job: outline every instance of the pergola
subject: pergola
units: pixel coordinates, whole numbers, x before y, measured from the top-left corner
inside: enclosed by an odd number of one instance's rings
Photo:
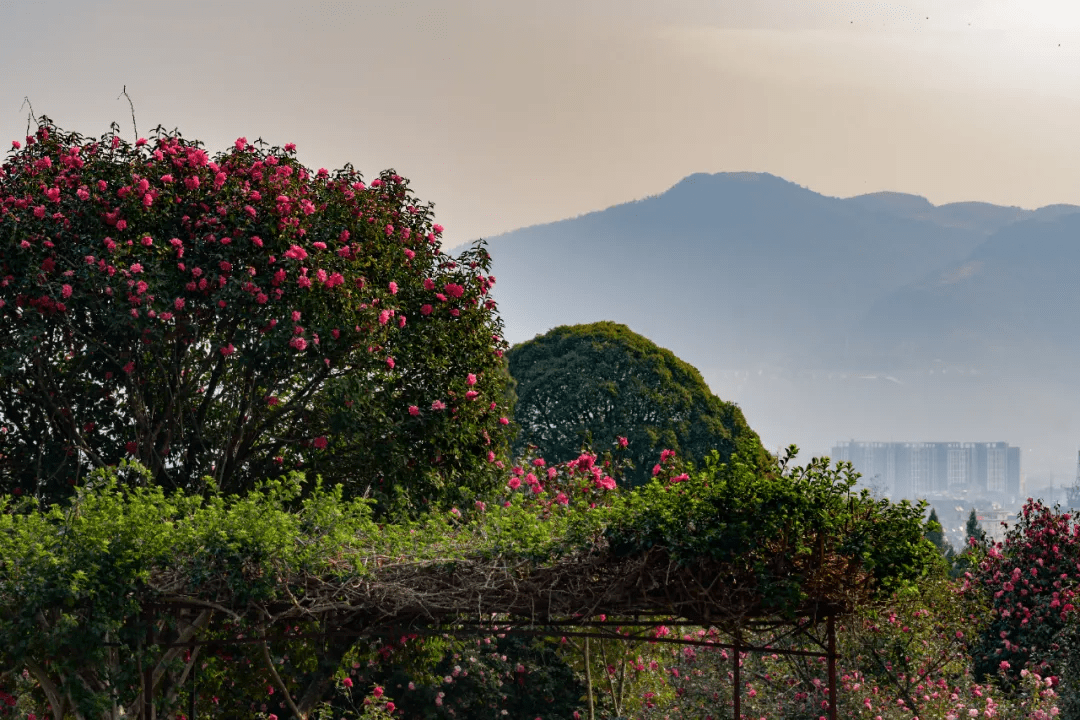
[[[405,633],[469,635],[490,632],[550,637],[579,637],[697,645],[733,650],[734,717],[741,718],[739,653],[755,652],[824,657],[828,664],[829,719],[836,720],[836,621],[871,593],[871,576],[848,558],[822,553],[792,562],[789,556],[777,556],[769,576],[795,574],[804,593],[798,605],[772,606],[758,577],[702,557],[691,563],[673,561],[662,547],[620,558],[606,547],[544,563],[500,556],[448,560],[366,557],[367,574],[350,577],[282,577],[282,596],[270,602],[239,605],[223,583],[188,592],[186,577],[160,570],[149,583],[143,604],[147,643],[173,653],[208,645],[261,644],[267,664],[294,713],[302,715],[270,661],[270,643],[316,637],[378,637]],[[218,613],[259,626],[259,636],[236,639],[199,638],[212,615]],[[661,624],[716,627],[730,642],[652,636],[645,633]],[[136,713],[143,720],[154,718],[152,699],[161,675],[152,667],[144,667]],[[179,681],[189,682],[190,714],[194,720],[196,683],[194,656]],[[321,620],[322,632],[288,635],[284,629],[309,620]],[[173,618],[175,628],[165,636],[154,631],[155,620]],[[601,614],[616,618],[621,629],[637,629],[629,634],[613,632],[611,622],[597,622]],[[767,633],[769,642],[752,645],[744,639],[748,632]],[[810,648],[774,648],[772,643],[802,639]],[[825,624],[824,639],[811,633]]]

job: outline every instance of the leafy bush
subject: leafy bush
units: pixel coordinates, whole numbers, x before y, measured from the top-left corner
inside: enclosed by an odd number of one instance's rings
[[[629,441],[627,455],[634,467],[627,477],[634,485],[646,482],[662,449],[672,449],[687,459],[700,463],[715,449],[724,461],[737,451],[745,461],[768,459],[738,406],[715,397],[696,369],[627,327],[611,322],[558,327],[532,340],[514,346],[508,353],[510,372],[516,382],[517,402],[514,415],[521,432],[515,442],[515,455],[520,455],[532,444],[543,457],[572,458],[585,446],[604,447],[621,435]]]

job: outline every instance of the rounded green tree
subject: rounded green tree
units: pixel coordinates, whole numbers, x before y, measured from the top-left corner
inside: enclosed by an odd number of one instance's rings
[[[60,131],[44,118],[36,134],[13,144],[0,177],[0,490],[55,500],[94,468],[135,458],[151,470],[155,483],[168,488],[191,488],[208,475],[225,492],[240,492],[262,479],[297,468],[399,507],[454,500],[496,481],[488,469],[490,453],[502,453],[507,443],[501,325],[490,297],[489,255],[480,244],[453,259],[441,251],[431,208],[414,200],[406,179],[389,170],[366,184],[353,169],[311,171],[295,160],[295,146],[270,147],[241,138],[227,151],[212,157],[197,143],[160,129],[131,146],[114,132],[94,141]]]
[[[515,345],[508,353],[510,373],[516,382],[517,401],[514,416],[520,430],[515,447],[517,455],[532,444],[542,456],[557,459],[570,457],[586,444],[605,445],[625,436],[628,455],[635,467],[628,477],[637,485],[649,478],[662,449],[672,449],[685,458],[699,463],[715,449],[725,461],[735,452],[750,462],[767,457],[756,434],[748,425],[738,406],[713,396],[698,370],[624,325],[609,321],[591,324],[558,327],[530,341]]]

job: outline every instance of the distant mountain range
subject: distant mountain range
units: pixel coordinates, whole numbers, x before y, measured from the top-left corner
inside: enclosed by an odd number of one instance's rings
[[[944,353],[961,362],[978,362],[986,349],[998,349],[1006,319],[1017,319],[1026,333],[1052,331],[1022,320],[1041,304],[1060,315],[1061,291],[1080,297],[1080,288],[1063,290],[1051,286],[1073,263],[1077,205],[1057,205],[1031,210],[971,202],[935,206],[917,195],[878,193],[843,199],[824,196],[767,173],[694,174],[660,195],[567,220],[513,231],[490,240],[499,284],[496,294],[512,340],[521,341],[557,325],[608,319],[625,322],[657,342],[729,366],[872,369],[909,367],[926,356]],[[1017,275],[1016,255],[1024,257],[1025,274]],[[977,351],[969,357],[956,356],[965,346]]]
[[[1058,445],[1077,435],[1065,449],[1073,460],[1080,437],[1080,420],[1060,421],[1072,404],[1049,407],[1046,399],[1080,391],[1074,376],[1080,337],[1080,205],[1053,205],[1031,210],[971,201],[937,206],[917,195],[883,192],[843,199],[828,197],[767,173],[692,174],[662,194],[558,222],[525,228],[488,239],[498,281],[495,292],[510,340],[517,343],[558,325],[607,320],[622,322],[700,368],[720,397],[741,402],[750,422],[769,441],[771,425],[779,443],[800,442],[799,433],[815,450],[847,435],[847,418],[860,419],[853,429],[890,434],[891,439],[932,439],[931,433],[948,433],[943,439],[1002,439],[1019,444],[1043,436],[1029,424],[1022,428],[995,421],[996,403],[982,411],[990,387],[1011,397],[1037,397],[1057,418]],[[866,395],[867,380],[887,378],[887,385],[904,388],[893,401]],[[805,431],[805,417],[780,417],[784,412],[821,414],[813,433]],[[920,421],[920,410],[942,400],[963,407],[931,412]],[[1017,417],[1039,417],[1033,408],[1017,408]],[[942,385],[943,372],[968,379]],[[1045,450],[1051,468],[1058,451],[1056,445]],[[890,425],[879,412],[896,414]]]

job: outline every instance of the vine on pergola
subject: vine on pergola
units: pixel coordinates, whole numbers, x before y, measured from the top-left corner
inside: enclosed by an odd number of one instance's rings
[[[0,498],[0,672],[27,669],[46,690],[55,718],[74,710],[81,716],[117,717],[143,705],[142,688],[152,687],[154,702],[167,704],[196,662],[197,653],[183,653],[204,643],[257,642],[269,659],[268,642],[301,643],[312,636],[339,635],[337,662],[359,636],[500,625],[538,630],[577,623],[586,629],[600,615],[713,626],[730,632],[765,618],[780,623],[844,614],[859,603],[915,582],[931,563],[935,551],[923,539],[922,507],[881,501],[852,490],[855,477],[849,466],[832,467],[824,459],[794,468],[787,457],[768,473],[737,460],[690,471],[669,455],[651,484],[628,492],[617,488],[617,457],[586,455],[550,468],[541,459],[511,471],[502,497],[399,524],[376,523],[368,500],[344,498],[342,489],[309,484],[298,474],[265,483],[244,496],[170,494],[145,484],[144,471],[134,464],[95,472],[68,503],[42,508],[29,499]],[[277,677],[296,714],[304,716],[318,703],[328,678],[311,677],[304,688]]]

